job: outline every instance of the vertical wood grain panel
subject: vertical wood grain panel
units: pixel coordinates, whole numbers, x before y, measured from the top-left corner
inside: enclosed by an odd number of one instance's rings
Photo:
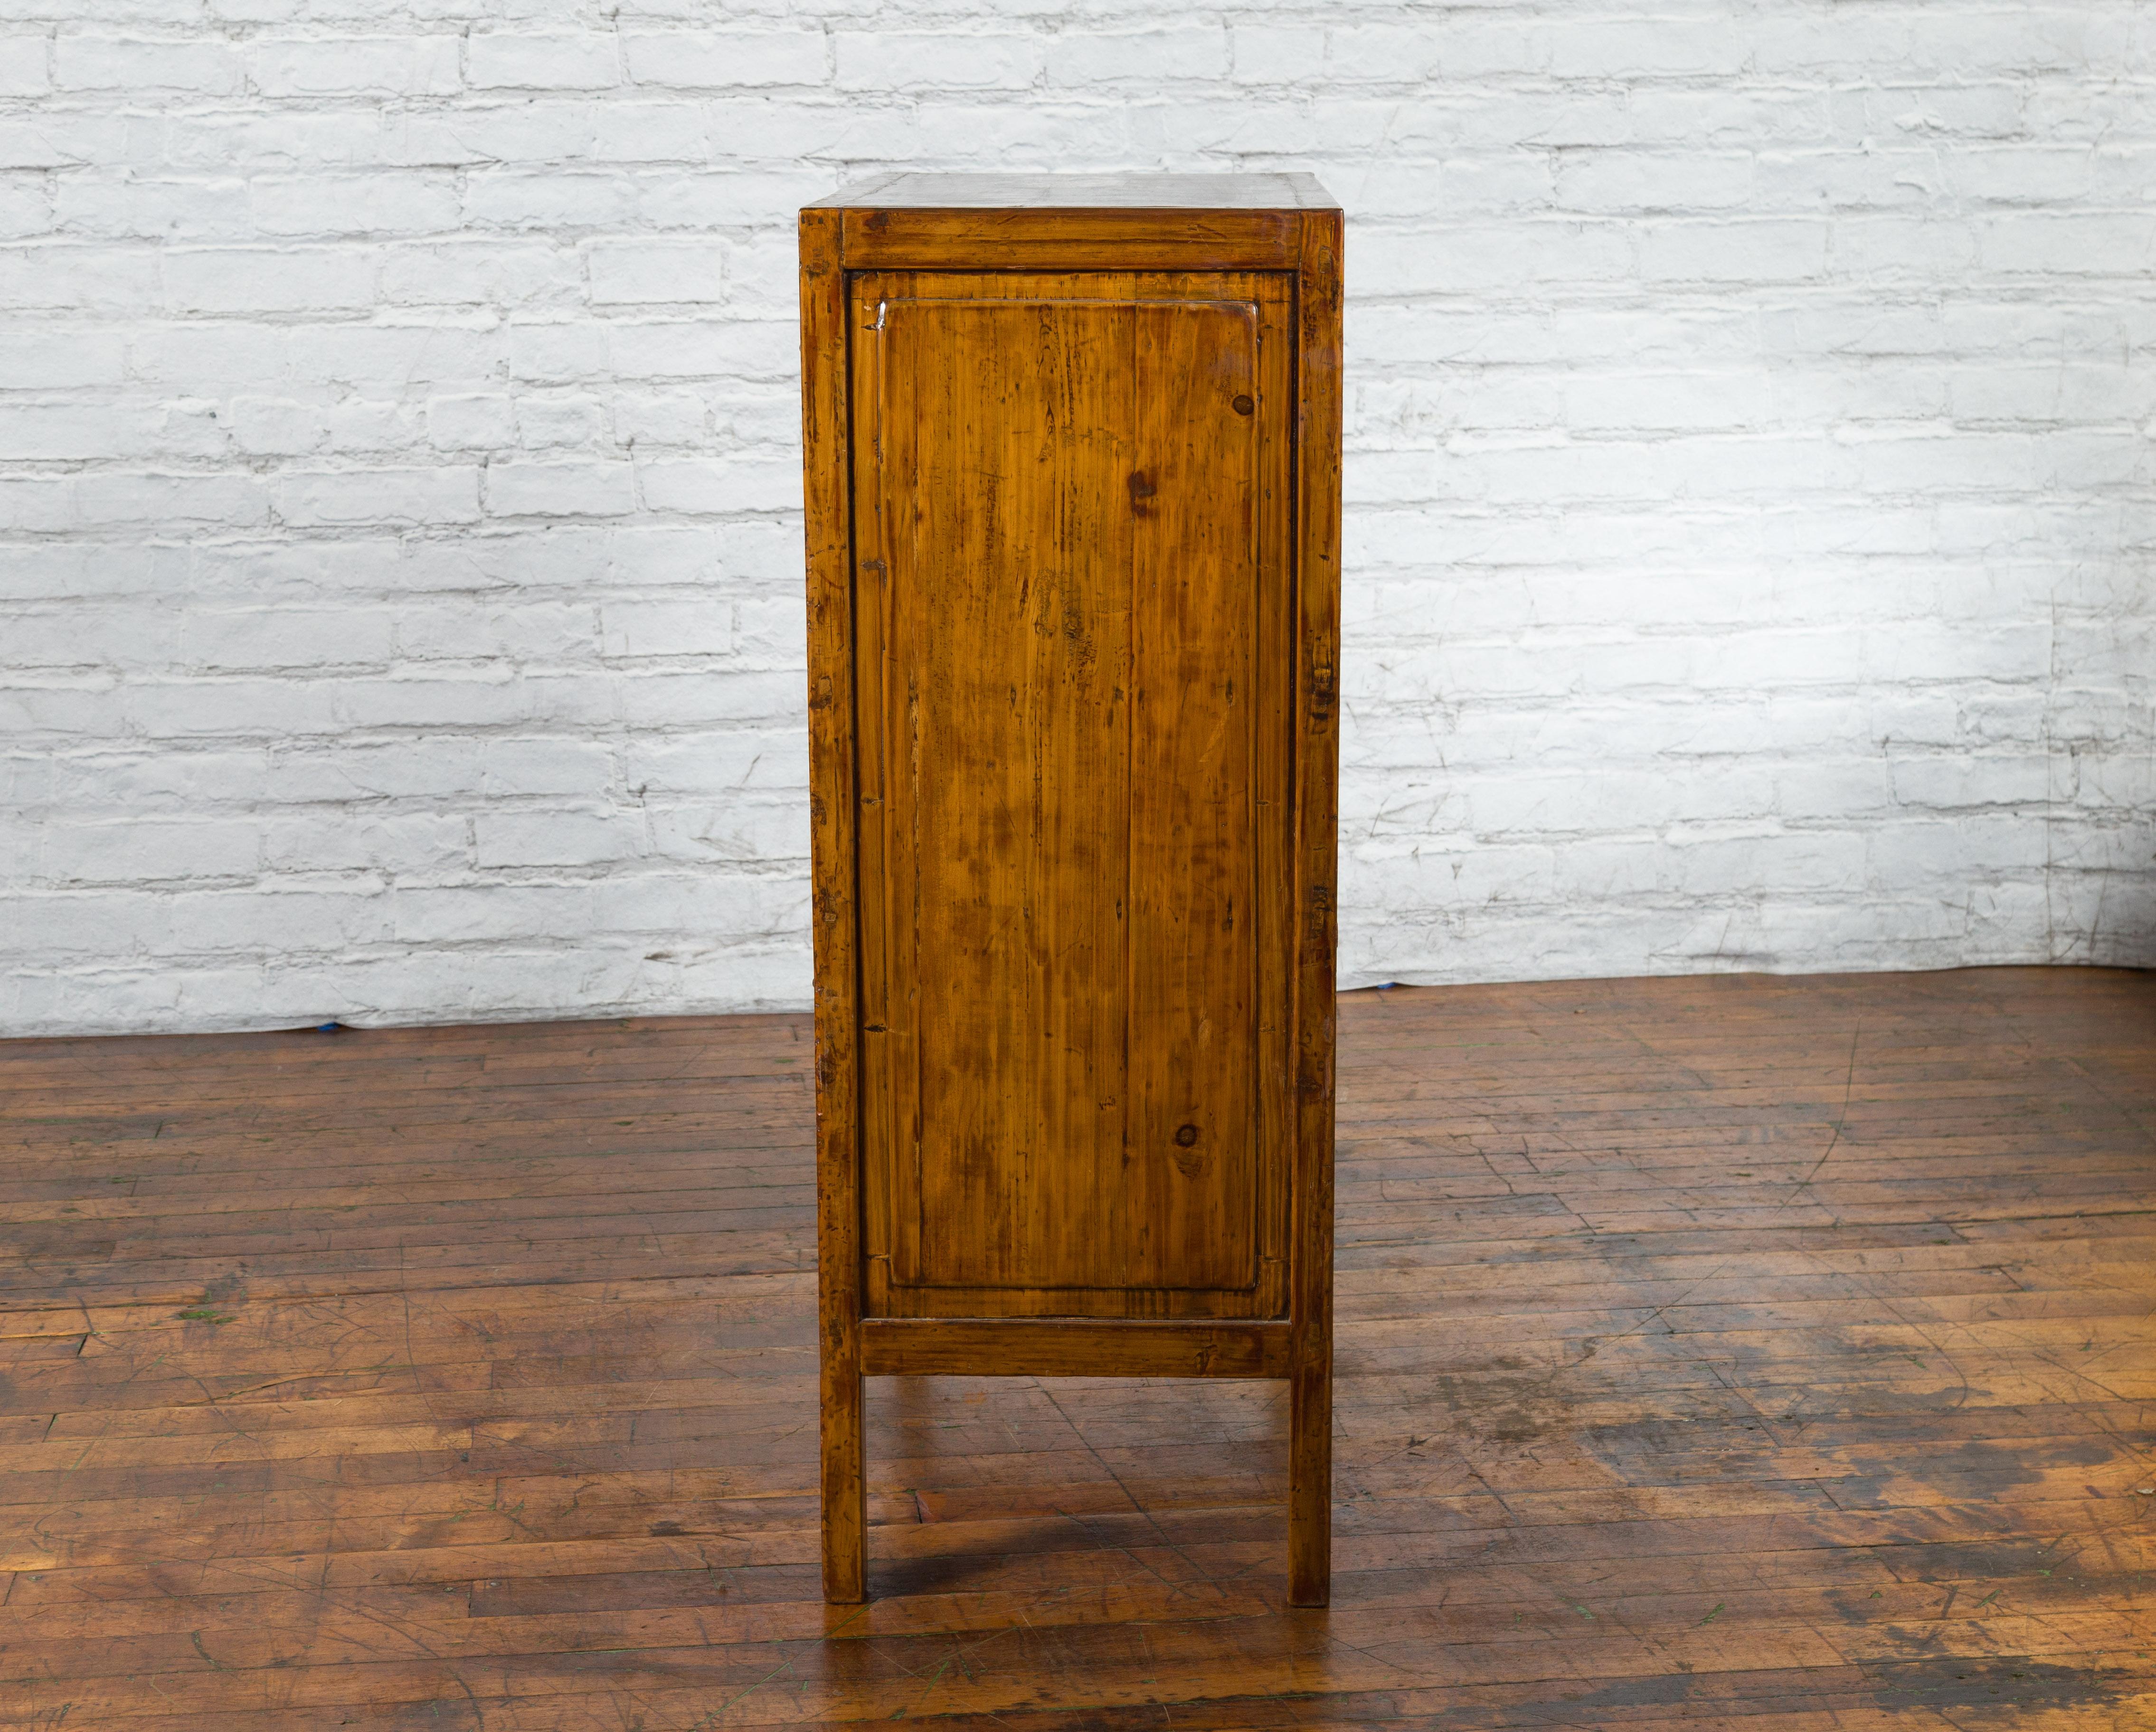
[[[1118,890],[1128,854],[1128,708],[1132,331],[1128,320],[1085,305],[914,301],[892,305],[886,320],[886,424],[905,421],[911,448],[891,442],[885,475],[910,501],[910,522],[891,538],[892,576],[915,692],[904,721],[917,778],[912,807],[915,900],[909,940],[919,1019],[920,1279],[962,1286],[1111,1284],[1127,1276],[1122,1248],[1098,1231],[1122,1166],[1127,907]]]
[[[1126,1248],[1130,1279],[1168,1286],[1234,1287],[1254,1282],[1259,1115],[1256,1094],[1255,644],[1259,609],[1255,486],[1259,441],[1256,306],[1248,303],[1137,305],[1133,419],[1138,464],[1132,479],[1133,635],[1128,896],[1131,905],[1127,1149],[1114,1239]]]
[[[1251,1314],[1276,1317],[1288,1315],[1292,1153],[1297,1135],[1295,1088],[1296,905],[1296,766],[1295,463],[1296,324],[1293,276],[1273,273],[1252,281],[1259,316],[1258,574],[1256,602],[1258,681],[1255,777],[1260,1138],[1259,1286]]]
[[[857,476],[862,741],[870,1296],[879,1304],[948,1289],[943,1309],[1134,1314],[1281,1314],[1285,1293],[1259,1289],[1260,1202],[1283,1196],[1260,1171],[1269,1128],[1290,1119],[1283,1076],[1270,1110],[1259,1101],[1260,806],[1284,838],[1290,796],[1282,746],[1258,745],[1267,719],[1284,741],[1291,677],[1284,617],[1273,623],[1278,666],[1259,664],[1265,611],[1284,601],[1286,559],[1259,550],[1260,518],[1283,541],[1286,502],[1261,500],[1259,474],[1268,463],[1283,493],[1290,403],[1282,353],[1270,387],[1260,382],[1260,286],[1269,317],[1285,285],[1258,278],[866,274],[855,279],[856,443],[875,454]]]

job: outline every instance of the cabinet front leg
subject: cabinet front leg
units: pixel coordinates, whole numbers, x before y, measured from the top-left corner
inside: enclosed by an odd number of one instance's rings
[[[860,1371],[858,1324],[840,1346],[827,1343],[821,1376],[821,1487],[824,1593],[828,1603],[854,1604],[865,1601],[865,1522],[863,1381]]]
[[[1296,1355],[1290,1377],[1289,1545],[1289,1603],[1298,1607],[1322,1607],[1329,1605],[1331,1581],[1332,1456],[1332,1382],[1329,1350]]]

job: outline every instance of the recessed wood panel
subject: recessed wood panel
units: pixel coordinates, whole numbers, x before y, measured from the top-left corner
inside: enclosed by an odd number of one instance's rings
[[[1286,1071],[1281,1017],[1260,1013],[1278,971],[1261,961],[1272,875],[1286,869],[1291,661],[1285,652],[1286,296],[1277,279],[1100,274],[1045,278],[886,273],[855,278],[851,302],[856,469],[865,1089],[863,1125],[870,1298],[896,1314],[1254,1314],[1276,1310]]]

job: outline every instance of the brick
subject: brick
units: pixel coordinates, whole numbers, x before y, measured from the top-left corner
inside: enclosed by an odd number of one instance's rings
[[[1609,281],[1625,277],[1632,268],[1633,238],[1614,223],[1542,222],[1500,226],[1462,225],[1449,233],[1441,249],[1422,248],[1404,235],[1369,235],[1348,268],[1372,294],[1484,290],[1507,284]]]
[[[805,735],[794,731],[703,732],[634,742],[625,754],[623,775],[629,783],[662,799],[667,796],[732,793],[753,790],[773,792],[804,789],[808,781]]]
[[[12,899],[19,930],[35,935],[39,951],[54,961],[81,957],[110,960],[144,955],[168,947],[173,925],[172,897],[157,891],[121,888],[95,890],[80,887],[62,891],[18,891]]]
[[[319,826],[303,812],[270,823],[264,837],[264,862],[268,871],[304,882],[331,874],[430,875],[465,874],[472,864],[467,821],[451,812],[372,813],[365,824],[348,826],[331,838],[322,838]]]
[[[725,299],[728,249],[723,242],[651,239],[598,242],[587,253],[591,300],[596,305],[716,302]]]
[[[1568,20],[1553,33],[1549,69],[1557,78],[1577,79],[1626,79],[1672,77],[1728,76],[1742,70],[1753,54],[1749,32],[1732,20],[1692,22],[1660,18],[1645,28],[1638,20]]]
[[[608,405],[598,396],[562,394],[527,394],[517,399],[516,414],[518,442],[528,448],[594,446],[609,440]]]
[[[45,93],[49,85],[49,38],[44,34],[8,31],[0,33],[0,96],[14,97],[38,96]]]
[[[249,44],[246,70],[253,86],[264,96],[286,98],[334,95],[439,96],[454,95],[460,88],[458,37],[446,33],[263,39]]]
[[[635,857],[640,851],[640,827],[632,814],[600,810],[557,808],[544,812],[484,813],[475,820],[475,859],[480,869],[551,866],[591,866]]]
[[[43,234],[58,226],[53,197],[44,175],[0,174],[0,240],[20,239]]]
[[[1327,44],[1326,33],[1321,28],[1239,23],[1231,29],[1230,43],[1234,75],[1240,82],[1260,85],[1291,84],[1323,75]]]
[[[773,212],[789,210],[828,192],[829,176],[821,174],[747,173],[729,168],[693,172],[651,173],[639,177],[635,187],[636,206],[646,223],[660,228],[768,226]]]
[[[557,737],[493,741],[488,744],[481,762],[482,792],[490,798],[535,796],[576,795],[595,797],[604,794],[614,779],[614,756],[608,747],[585,740]]]
[[[744,671],[719,682],[701,669],[682,672],[626,669],[615,686],[622,720],[632,727],[664,729],[747,723],[805,726],[807,694],[799,674]]]
[[[159,255],[152,249],[50,243],[0,248],[0,306],[22,312],[53,310],[72,317],[96,313],[144,313],[155,305],[159,295]]]
[[[707,929],[721,922],[747,930],[785,933],[798,931],[807,916],[807,885],[799,877],[679,873],[613,880],[594,887],[594,912],[600,920],[621,930],[670,933]]]
[[[248,183],[233,177],[180,179],[131,175],[122,179],[70,174],[55,187],[58,225],[73,235],[102,238],[143,238],[188,241],[244,240],[254,237]]]
[[[608,326],[607,352],[618,375],[634,379],[706,377],[790,378],[798,368],[798,330],[788,323],[758,318],[691,324],[663,321],[616,322]]]
[[[633,392],[618,391],[613,399],[613,418],[617,438],[642,449],[666,446],[687,447],[703,444],[710,436],[711,407],[703,397],[692,392]],[[739,426],[731,430],[741,438]]]
[[[1043,44],[1022,36],[840,31],[835,34],[835,85],[839,90],[977,89],[1020,90],[1029,87],[1040,74],[1045,56]]]
[[[239,54],[230,43],[215,40],[91,36],[63,32],[53,45],[54,83],[64,91],[169,91],[204,95],[229,95],[242,87],[243,69]]]
[[[265,520],[269,508],[268,492],[259,479],[250,475],[188,473],[157,473],[113,469],[88,471],[69,479],[72,521],[68,526],[97,529],[121,525],[165,525],[180,524],[234,527],[256,525]]]
[[[806,668],[807,653],[805,612],[790,598],[742,602],[735,609],[738,649],[743,656],[786,666]]]
[[[168,443],[164,434],[165,416],[158,406],[139,402],[84,404],[60,402],[31,403],[0,402],[0,460],[56,461],[118,458],[152,458],[162,453]]]
[[[47,835],[42,853],[41,876],[44,884],[57,888],[100,883],[119,884],[252,878],[259,866],[259,827],[249,819],[205,821],[145,819],[97,824],[70,825]]]
[[[131,136],[124,123],[105,114],[52,114],[49,109],[35,115],[0,114],[0,168],[14,170],[97,165],[110,167],[131,162],[140,151],[140,134],[134,134],[135,151],[129,151]]]
[[[1065,32],[1052,38],[1046,48],[1045,67],[1048,84],[1084,90],[1105,83],[1221,79],[1229,73],[1229,33],[1217,26],[1111,33]]]
[[[695,600],[623,601],[607,603],[601,607],[602,636],[604,653],[611,658],[726,656],[734,646],[732,608],[714,597]]]
[[[1415,24],[1337,23],[1327,32],[1327,69],[1338,77],[1380,83],[1435,77],[1467,81],[1498,75],[1542,77],[1552,71],[1554,32],[1510,19],[1486,23],[1455,14],[1437,30]]]
[[[503,447],[515,443],[516,424],[511,399],[502,394],[475,393],[465,395],[446,395],[429,399],[426,407],[428,436],[433,443],[447,450]]]
[[[1986,270],[2017,277],[2030,274],[2143,276],[2156,262],[2156,217],[2139,213],[2020,213],[1991,218],[1976,225],[1977,253]]]
[[[408,523],[417,525],[470,522],[479,519],[479,471],[469,466],[436,468],[362,469],[288,473],[279,477],[275,487],[279,517],[288,525],[306,527]]]
[[[639,84],[688,90],[821,85],[828,76],[829,47],[823,32],[731,29],[721,33],[706,31],[624,32],[623,49],[630,79]]]
[[[328,451],[335,444],[330,424],[333,414],[349,412],[346,406],[241,395],[227,402],[221,416],[234,447],[249,454],[285,456]]]
[[[653,459],[637,465],[645,505],[654,510],[696,514],[798,509],[801,480],[798,462],[719,458],[705,459]]]
[[[443,174],[402,173],[357,176],[256,178],[249,187],[249,205],[254,228],[261,234],[314,238],[344,235],[422,233],[455,228],[461,218],[461,193],[453,179]]]
[[[710,118],[694,106],[677,102],[616,102],[597,105],[588,116],[589,132],[580,153],[597,161],[654,164],[709,161],[714,154],[714,132]]]
[[[537,32],[482,31],[470,35],[465,44],[465,79],[473,89],[598,90],[619,83],[622,58],[612,32]]]
[[[380,610],[346,608],[306,611],[282,607],[241,609],[189,608],[182,620],[175,662],[193,671],[306,669],[387,663],[390,651],[393,623]]]
[[[576,463],[493,462],[486,469],[485,497],[489,516],[605,516],[627,514],[635,507],[635,481],[633,466],[625,462],[589,461]]]
[[[1739,208],[1749,201],[1753,191],[1754,156],[1745,153],[1709,154],[1696,151],[1661,153],[1600,151],[1568,153],[1556,173],[1555,202],[1562,208],[1591,212],[1627,211],[1691,211]]]
[[[435,887],[398,887],[392,892],[390,913],[395,937],[404,943],[424,945],[542,938],[566,930],[588,930],[593,925],[589,889],[584,885],[522,884],[506,896],[498,884],[483,883],[468,885]]]
[[[398,608],[396,616],[397,653],[400,662],[457,661],[514,665],[542,664],[551,666],[593,659],[596,631],[589,604],[526,598],[514,606],[455,599],[436,605],[412,602]],[[529,537],[519,539],[524,548],[532,545]]]
[[[1825,274],[1830,231],[1824,223],[1767,219],[1653,224],[1640,237],[1640,269],[1647,282],[1780,283],[1813,279]]]
[[[165,305],[179,314],[352,310],[372,305],[376,294],[377,257],[364,249],[279,250],[262,248],[239,249],[167,250],[162,259]]]
[[[484,310],[467,315],[433,310],[403,320],[388,315],[374,322],[327,322],[309,331],[304,342],[294,346],[285,372],[292,382],[339,386],[355,390],[379,387],[379,381],[395,380],[402,386],[449,385],[465,388],[496,377],[502,346],[497,319]]]
[[[624,173],[613,172],[569,174],[556,169],[536,172],[510,169],[474,172],[466,178],[464,208],[466,221],[481,227],[547,231],[560,227],[592,228],[629,226],[639,206],[638,183]]]
[[[491,311],[501,308],[566,308],[582,305],[584,274],[573,243],[562,240],[531,241],[460,237],[429,243],[408,242],[388,245],[382,254],[378,290],[382,304],[410,308],[465,306]]]
[[[789,859],[806,860],[809,848],[806,807],[798,792],[750,796],[729,789],[723,799],[689,801],[675,807],[649,802],[654,854],[668,861],[697,864],[721,862],[769,867],[771,863]]]

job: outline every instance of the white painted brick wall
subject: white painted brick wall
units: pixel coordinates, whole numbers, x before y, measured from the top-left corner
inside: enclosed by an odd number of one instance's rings
[[[2156,961],[2156,13],[2145,0],[2006,7],[1977,0],[1465,6],[1300,0],[1168,12],[1141,1],[0,0],[0,1030],[27,1033],[717,1010],[804,1002],[807,908],[793,279],[793,208],[868,169],[1314,169],[1351,209],[1343,976],[1352,983],[1689,971],[1920,967],[1981,961]]]

